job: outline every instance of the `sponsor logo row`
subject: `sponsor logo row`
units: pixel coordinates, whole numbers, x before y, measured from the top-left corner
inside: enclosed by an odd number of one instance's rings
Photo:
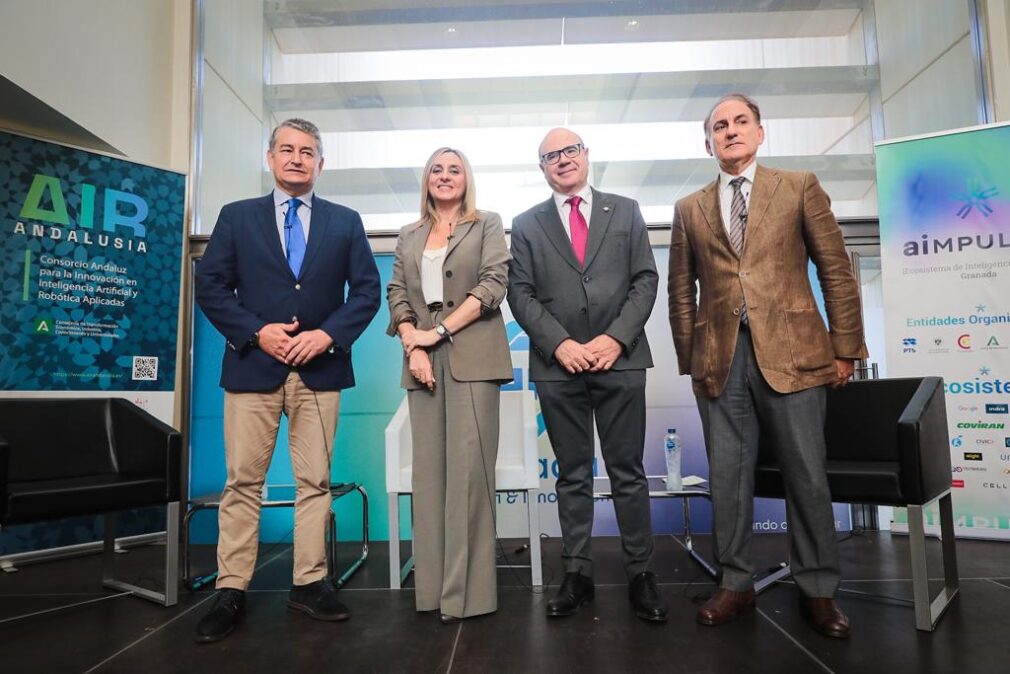
[[[986,480],[981,483],[981,487],[984,489],[996,489],[1003,490],[1010,489],[1010,481],[1000,480]],[[965,488],[965,479],[952,479],[951,484],[952,488]]]
[[[942,354],[954,352],[961,353],[970,353],[976,350],[985,351],[1005,350],[1009,347],[1003,344],[996,335],[992,335],[980,337],[974,336],[970,333],[964,333],[952,340],[937,337],[930,340],[923,340],[918,337],[911,336],[902,338],[902,354],[926,353],[931,354]]]

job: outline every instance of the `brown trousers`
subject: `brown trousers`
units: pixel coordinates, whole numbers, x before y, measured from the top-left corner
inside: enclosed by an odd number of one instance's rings
[[[272,458],[282,413],[288,417],[289,442],[292,466],[296,484],[294,543],[294,584],[304,585],[324,578],[326,574],[325,529],[332,501],[329,491],[330,465],[339,409],[340,391],[313,391],[306,387],[296,372],[291,372],[282,386],[271,392],[225,392],[224,428],[227,470],[227,480],[219,511],[218,569],[217,588],[247,589],[254,571],[258,549],[261,496],[266,475]]]

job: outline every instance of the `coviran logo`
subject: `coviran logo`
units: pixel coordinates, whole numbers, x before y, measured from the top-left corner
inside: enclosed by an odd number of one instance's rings
[[[1003,423],[995,423],[976,421],[978,422],[960,422],[956,425],[958,429],[964,429],[981,430],[990,429],[999,430],[1004,428],[1005,424]]]
[[[951,485],[954,488],[964,488],[965,484],[963,479],[956,479],[952,480]]]

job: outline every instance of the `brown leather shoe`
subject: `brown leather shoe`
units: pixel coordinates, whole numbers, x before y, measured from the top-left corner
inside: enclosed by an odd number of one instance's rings
[[[801,613],[804,618],[816,631],[825,636],[836,638],[848,638],[850,634],[850,626],[848,618],[840,609],[833,598],[813,598],[803,597],[800,601]]]
[[[755,594],[753,589],[743,592],[737,592],[720,588],[699,610],[696,617],[698,623],[711,626],[722,625],[734,619],[743,611],[753,609],[755,605]]]

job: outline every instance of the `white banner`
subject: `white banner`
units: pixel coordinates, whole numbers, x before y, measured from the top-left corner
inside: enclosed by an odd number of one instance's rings
[[[1010,345],[1010,164],[1010,126],[1002,125],[959,130],[878,144],[877,155],[882,269],[888,372],[893,377],[935,375],[944,377],[950,440],[955,527],[958,535],[989,538],[1010,538]],[[928,523],[936,524],[935,508]]]

